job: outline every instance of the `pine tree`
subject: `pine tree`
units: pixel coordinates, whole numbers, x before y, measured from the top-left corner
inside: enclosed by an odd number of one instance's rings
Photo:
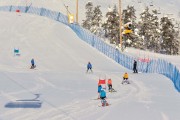
[[[178,54],[179,48],[179,41],[177,39],[178,34],[177,33],[174,28],[174,26],[171,20],[172,19],[170,19],[167,17],[162,17],[161,19],[161,23],[162,29],[161,27],[162,35],[162,41],[161,46],[162,50],[163,50],[167,53],[165,54],[174,55]]]
[[[101,31],[102,21],[102,16],[103,18],[102,13],[100,9],[100,6],[96,6],[93,11],[92,19],[91,22],[92,20],[91,25],[90,31],[96,35],[99,36],[101,36],[102,30]]]
[[[155,51],[153,52],[158,52],[159,53],[161,49],[160,46],[160,33],[161,35],[160,31],[159,20],[157,14],[158,16],[158,12],[155,8],[153,11],[152,9],[152,13],[151,26],[151,32],[152,34],[149,41],[148,49]]]
[[[82,24],[83,28],[90,30],[92,22],[93,12],[93,3],[92,2],[88,2],[85,7],[86,11],[86,19],[82,21],[84,22]]]
[[[136,15],[135,16],[136,9],[135,11],[134,6],[127,6],[127,8],[123,10],[122,17],[123,22],[124,26],[124,28],[126,24],[130,23],[128,27],[130,28],[127,28],[133,31],[132,33],[124,34],[123,37],[123,42],[125,45],[126,46],[131,47],[140,48],[142,47],[142,43],[143,43],[142,39],[138,37],[137,33],[135,33],[137,30]]]
[[[131,29],[134,30],[135,29],[137,24],[136,21],[136,17],[135,13],[136,11],[134,7],[135,6],[130,6],[128,5],[126,9],[123,10],[122,16],[123,24],[125,24],[129,22],[133,23],[132,24],[131,28],[132,27]]]
[[[148,7],[146,7],[143,13],[140,14],[141,23],[140,21],[139,23],[140,33],[139,33],[144,39],[144,49],[148,49],[152,51],[158,52],[160,51],[159,47],[160,43],[160,35],[159,24],[157,14],[158,14],[157,10],[152,10],[152,12],[151,14]]]
[[[108,39],[109,37],[110,43],[116,43],[118,46],[119,42],[119,37],[120,39],[119,34],[119,16],[118,11],[116,6],[114,6],[112,10],[112,8],[109,8],[109,10],[106,14],[106,18],[107,18],[105,22],[102,26],[104,31],[105,31],[105,35]]]

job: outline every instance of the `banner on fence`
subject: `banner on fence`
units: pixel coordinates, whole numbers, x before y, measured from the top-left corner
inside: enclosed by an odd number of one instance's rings
[[[137,59],[141,62],[146,62],[146,63],[150,62],[150,59],[148,58],[139,58]]]

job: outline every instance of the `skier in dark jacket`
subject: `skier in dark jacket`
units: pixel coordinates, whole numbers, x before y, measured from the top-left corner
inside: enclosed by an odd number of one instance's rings
[[[87,73],[90,69],[92,71],[90,72],[94,72],[92,70],[92,64],[89,62],[88,61],[87,68]]]
[[[137,68],[137,62],[138,61],[134,60],[133,67],[133,73],[138,73]]]

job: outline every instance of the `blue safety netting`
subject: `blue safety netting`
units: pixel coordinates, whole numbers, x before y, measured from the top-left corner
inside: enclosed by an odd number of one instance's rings
[[[80,38],[84,41],[104,54],[118,63],[123,66],[127,68],[132,70],[133,66],[133,61],[138,58],[135,58],[124,54],[120,51],[114,47],[106,43],[98,37],[86,30],[77,24],[70,24],[69,25],[67,16],[59,12],[54,11],[44,8],[40,8],[29,6],[0,6],[0,11],[15,12],[17,11],[15,10],[20,10],[20,12],[25,13],[35,14],[38,15],[50,18],[51,19],[58,21],[64,24],[69,26],[77,35]],[[155,59],[157,60],[150,59],[150,61],[148,62],[137,61],[138,63],[138,70],[139,72],[150,73],[157,73],[162,74],[171,79],[174,84],[175,88],[180,92],[180,73],[176,66],[164,60],[160,59]]]

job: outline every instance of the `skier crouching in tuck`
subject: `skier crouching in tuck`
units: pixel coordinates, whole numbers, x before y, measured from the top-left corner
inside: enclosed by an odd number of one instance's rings
[[[128,74],[126,72],[123,77],[122,85],[123,84],[125,83],[130,84],[128,80]]]

